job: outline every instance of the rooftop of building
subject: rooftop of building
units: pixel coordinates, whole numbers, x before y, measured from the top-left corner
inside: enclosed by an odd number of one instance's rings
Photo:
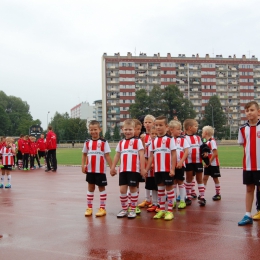
[[[160,59],[158,58],[165,59],[177,59],[188,60],[192,59],[201,60],[221,60],[226,61],[230,60],[245,61],[258,61],[254,54],[250,57],[248,59],[244,53],[241,58],[237,58],[236,54],[230,55],[227,57],[225,57],[221,54],[217,55],[213,55],[215,56],[211,58],[209,54],[204,54],[206,55],[202,57],[201,58],[199,54],[193,54],[190,56],[186,56],[186,54],[178,54],[178,56],[171,56],[171,53],[167,53],[167,55],[165,56],[161,56],[160,53],[154,54],[150,56],[145,53],[140,52],[139,55],[133,55],[130,51],[129,53],[128,51],[126,56],[121,56],[119,51],[118,53],[114,53],[114,55],[108,55],[107,53],[103,53],[103,58],[113,58],[118,57],[116,58],[137,59],[145,59],[149,58]]]

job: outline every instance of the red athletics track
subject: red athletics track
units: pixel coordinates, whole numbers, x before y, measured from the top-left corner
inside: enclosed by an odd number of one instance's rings
[[[85,180],[85,175],[81,173],[80,167],[60,167],[56,173],[45,173],[43,169],[26,172],[22,171],[12,171],[12,189],[0,189],[0,259],[31,259],[36,260],[57,259],[68,260],[81,259],[203,259],[259,259],[260,247],[260,222],[254,222],[252,226],[238,227],[237,223],[243,216],[245,212],[244,201],[245,188],[242,184],[242,169],[222,169],[221,186],[222,200],[215,202],[210,199],[215,192],[212,180],[210,178],[206,193],[207,204],[205,208],[199,207],[197,201],[193,199],[193,204],[182,211],[174,210],[175,219],[167,222],[162,219],[156,220],[152,219],[153,213],[147,213],[144,209],[139,217],[133,220],[125,219],[117,219],[116,215],[120,209],[118,176],[112,177],[108,174],[108,185],[107,216],[101,218],[91,217],[85,218],[87,184]],[[99,205],[99,194],[96,190],[94,200],[94,206],[95,212]],[[139,201],[143,200],[144,186],[142,182],[140,192]],[[252,212],[255,213],[255,206]]]

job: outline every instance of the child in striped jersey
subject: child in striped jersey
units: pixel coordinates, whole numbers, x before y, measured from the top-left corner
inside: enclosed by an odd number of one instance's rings
[[[200,196],[199,197],[199,202],[200,206],[204,206],[206,205],[206,201],[204,197],[205,190],[203,182],[203,168],[202,161],[200,153],[200,147],[202,144],[201,137],[196,134],[198,130],[198,124],[196,120],[192,119],[186,119],[183,124],[185,132],[186,133],[185,137],[189,144],[190,145],[189,150],[188,156],[185,162],[186,164],[186,184],[185,182],[187,196],[186,201],[186,205],[191,205],[191,190],[192,186],[193,174],[195,174]]]
[[[86,141],[84,144],[82,152],[82,172],[87,174],[86,176],[86,180],[88,183],[87,201],[88,207],[85,212],[85,216],[92,216],[92,207],[94,197],[95,185],[97,185],[99,189],[100,195],[100,207],[98,211],[95,215],[98,217],[105,216],[106,214],[106,208],[105,210],[107,194],[105,188],[107,186],[106,169],[106,161],[111,168],[112,162],[109,154],[111,151],[108,142],[104,139],[100,138],[100,134],[101,130],[99,122],[94,120],[89,123],[89,132],[91,136],[91,139]]]
[[[220,190],[220,186],[219,177],[221,177],[220,172],[218,154],[217,145],[215,139],[213,138],[214,132],[214,131],[213,127],[209,126],[204,126],[202,130],[202,138],[205,139],[206,143],[210,149],[211,151],[208,156],[209,160],[209,165],[205,165],[204,168],[204,174],[203,181],[205,189],[206,189],[206,185],[209,177],[210,175],[212,177],[215,184],[216,195],[215,195],[211,198],[215,201],[216,201],[221,199]]]
[[[158,188],[155,180],[154,171],[154,163],[153,161],[150,169],[147,174],[146,183],[146,184],[145,188],[150,191],[152,191],[152,204],[149,206],[148,207],[147,211],[150,212],[158,212],[160,209],[158,201]],[[157,136],[157,131],[154,125],[151,129],[150,134],[151,140],[154,140]],[[151,144],[152,143],[148,144],[148,148],[147,159],[150,157],[151,151]]]
[[[238,143],[242,145],[244,149],[243,168],[243,184],[246,185],[246,194],[245,199],[246,205],[246,212],[242,220],[238,222],[238,226],[242,226],[254,223],[251,215],[252,205],[253,203],[255,186],[259,186],[260,182],[260,158],[259,154],[260,148],[260,121],[258,118],[260,111],[258,103],[255,101],[250,101],[245,106],[245,112],[248,122],[241,127],[240,128],[238,134]],[[253,217],[255,218],[258,214],[258,213]]]
[[[151,129],[154,125],[155,116],[149,115],[149,114],[144,117],[144,122],[143,122],[145,130],[145,134],[142,135],[141,138],[143,142],[145,150],[144,152],[145,154],[145,158],[147,164],[148,156],[148,146],[149,146],[151,142],[151,138],[150,135]],[[138,205],[140,207],[148,207],[151,205],[150,190],[150,189],[145,188],[145,200]]]
[[[125,138],[122,140],[120,140],[116,148],[116,154],[113,161],[110,172],[112,176],[116,175],[116,170],[115,168],[120,158],[119,178],[120,194],[120,198],[122,209],[117,215],[118,219],[126,216],[129,218],[135,218],[136,214],[135,209],[137,205],[138,194],[137,191],[137,185],[140,173],[144,178],[146,174],[145,167],[144,152],[144,148],[142,142],[139,138],[135,138],[134,135],[135,122],[131,119],[128,119],[124,121],[122,128]],[[127,190],[129,186],[131,197],[131,209],[132,210],[128,211],[128,201]]]
[[[181,128],[181,124],[180,122],[176,120],[172,120],[169,124],[169,129],[171,133],[171,136],[175,139],[177,157],[176,164],[174,180],[174,185],[175,195],[173,207],[175,208],[176,206],[176,202],[177,186],[178,184],[180,195],[180,202],[178,206],[178,209],[182,209],[186,208],[185,198],[186,194],[184,183],[184,179],[185,161],[188,155],[190,145],[188,143],[185,137],[186,136],[181,136],[182,129]]]
[[[10,172],[14,163],[14,159],[13,155],[15,155],[15,149],[12,142],[12,138],[8,137],[7,136],[5,143],[5,145],[1,147],[0,153],[2,157],[2,164],[3,166],[1,170],[2,170],[2,172],[0,188],[11,188],[11,176]],[[8,183],[4,186],[4,178],[6,174],[7,176]]]
[[[158,187],[158,198],[160,206],[160,210],[154,217],[154,219],[164,218],[164,220],[172,220],[174,217],[172,210],[174,197],[174,190],[173,188],[175,171],[176,159],[176,147],[174,139],[166,134],[168,126],[167,122],[167,118],[164,116],[160,116],[155,119],[155,125],[157,132],[157,137],[152,141],[151,146],[151,152],[146,169],[147,171],[150,170],[152,164],[154,161],[154,167],[155,177],[156,183]],[[166,198],[165,189],[167,193],[168,207],[166,212],[165,206],[165,202]]]

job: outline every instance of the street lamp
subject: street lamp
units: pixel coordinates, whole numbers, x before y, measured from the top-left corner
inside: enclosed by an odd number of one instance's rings
[[[47,129],[48,127],[48,114],[51,112],[49,111],[48,110],[47,117]]]
[[[211,108],[212,112],[212,126],[214,129],[214,121],[213,112],[213,108],[212,104],[209,104]]]

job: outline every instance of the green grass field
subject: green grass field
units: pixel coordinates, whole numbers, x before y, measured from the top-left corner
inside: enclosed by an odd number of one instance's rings
[[[242,167],[243,148],[239,146],[234,145],[232,146],[218,146],[218,150],[220,163],[222,167]],[[82,148],[60,148],[58,149],[57,150],[57,156],[58,164],[63,165],[81,165]],[[111,149],[111,158],[113,159],[115,153],[115,149]]]

